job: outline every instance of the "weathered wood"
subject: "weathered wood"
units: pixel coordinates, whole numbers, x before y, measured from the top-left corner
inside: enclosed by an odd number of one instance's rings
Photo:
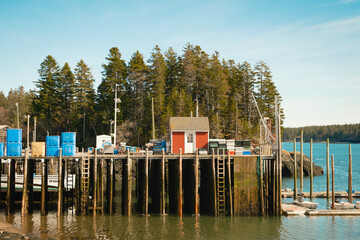
[[[75,213],[76,215],[80,215],[81,213],[81,175],[79,163],[79,159],[76,159],[75,162]]]
[[[7,214],[9,215],[13,213],[14,213],[15,209],[15,167],[15,160],[13,159],[9,159],[8,166],[7,193]]]
[[[62,214],[63,208],[63,191],[64,187],[63,170],[63,165],[62,154],[62,150],[60,147],[59,151],[58,174],[58,195],[57,212],[57,216],[63,215]]]
[[[93,185],[94,183],[93,190],[93,215],[96,216],[97,210],[97,203],[98,181],[98,164],[97,151],[95,150],[94,162],[93,165]]]
[[[231,173],[231,165],[230,154],[228,150],[225,167],[225,175],[226,179],[225,179],[226,197],[226,202],[225,207],[226,205],[226,215],[234,216],[233,215],[233,209],[232,192]],[[261,189],[261,187],[259,188]],[[260,191],[261,194],[261,190]]]
[[[199,203],[199,195],[198,191],[199,183],[199,175],[198,171],[199,165],[198,151],[197,149],[196,154],[195,161],[193,166],[194,168],[194,179],[195,183],[193,187],[194,205],[194,210],[193,214],[196,215],[200,214],[199,213],[198,209]]]
[[[313,140],[311,137],[310,142],[310,200],[312,200],[313,196]]]
[[[329,161],[329,138],[327,138],[326,145],[326,185],[327,189],[326,191],[328,199],[330,196],[330,191],[329,174],[330,171],[329,168],[330,170],[329,166],[330,168]]]
[[[148,172],[149,174],[148,165],[148,149],[146,149],[145,155],[145,159],[139,159],[138,162],[138,166],[137,168],[139,172],[138,177],[138,192],[139,190],[138,197],[138,212],[141,214],[148,215],[148,197],[149,191],[148,186]]]
[[[113,168],[113,159],[108,159],[107,162],[107,187],[106,191],[107,205],[107,210],[110,216],[111,215],[113,214],[114,207],[113,204]],[[124,175],[123,176],[124,178]]]
[[[332,175],[332,209],[335,209],[335,183],[334,168],[334,155],[331,155],[331,159]]]
[[[301,136],[300,143],[300,191],[302,194],[303,190],[303,179],[304,173],[303,175],[304,170],[303,155],[303,130],[301,130],[301,134],[300,138]]]
[[[166,201],[165,188],[165,181],[166,183],[165,174],[165,152],[163,148],[162,150],[162,156],[160,168],[161,168],[160,187],[160,203],[161,205],[160,214],[165,215],[166,213],[165,205]]]
[[[257,171],[258,157],[256,156],[248,156],[246,157],[234,157],[234,215],[236,216],[243,215],[247,216],[252,215],[258,215],[261,213],[261,209],[259,203],[258,173]],[[273,203],[274,203],[273,194],[271,194],[271,199]],[[275,161],[272,161],[273,169]],[[274,207],[274,205],[269,206]],[[274,211],[274,209],[271,210]]]
[[[177,166],[177,176],[178,180],[177,191],[177,205],[178,203],[177,212],[178,216],[182,216],[182,197],[183,193],[182,188],[182,149],[180,149],[179,158]]]
[[[102,157],[101,162],[101,169],[100,178],[101,182],[100,186],[101,188],[100,192],[101,204],[101,213],[104,214],[104,169],[105,161]]]
[[[126,158],[125,163],[123,166],[123,172],[122,187],[123,185],[122,192],[122,203],[123,213],[127,216],[131,216],[131,205],[132,201],[131,194],[131,177],[132,161],[130,157],[130,152],[131,151],[127,150],[127,160]]]
[[[27,148],[25,152],[24,164],[24,168],[23,183],[22,201],[22,205],[21,212],[22,217],[26,216],[28,213],[28,174],[29,168],[28,159],[29,151]]]
[[[349,166],[348,183],[348,200],[351,204],[353,202],[352,185],[352,158],[351,145],[349,145]]]
[[[297,197],[297,165],[296,150],[296,138],[294,138],[293,144],[294,152],[293,156],[294,160],[294,199],[298,198]]]
[[[46,214],[48,210],[48,189],[47,185],[48,181],[48,160],[46,159],[42,159],[41,164],[41,173],[42,177],[41,186],[41,215],[46,215]]]

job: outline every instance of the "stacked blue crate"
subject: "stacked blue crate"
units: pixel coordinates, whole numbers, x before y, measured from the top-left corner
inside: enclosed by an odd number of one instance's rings
[[[22,129],[7,129],[7,137],[6,148],[7,156],[21,156],[22,146]]]
[[[3,157],[4,155],[4,143],[0,143],[0,157]]]
[[[62,155],[65,156],[75,156],[76,152],[76,133],[74,132],[62,132],[61,135],[61,141]]]
[[[156,140],[156,144],[153,147],[153,152],[162,152],[163,149],[166,153],[166,140],[158,140],[157,142]]]
[[[46,156],[59,156],[60,140],[60,136],[46,136]]]

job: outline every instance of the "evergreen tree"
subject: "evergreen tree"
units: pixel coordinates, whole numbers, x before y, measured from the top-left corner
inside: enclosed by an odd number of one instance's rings
[[[82,59],[77,64],[75,70],[75,74],[74,72],[76,82],[75,95],[75,110],[77,114],[78,118],[83,118],[82,129],[82,137],[80,142],[82,142],[84,148],[86,145],[86,136],[89,131],[86,131],[86,123],[89,123],[94,112],[95,96],[93,87],[94,79],[90,69]]]
[[[78,120],[77,119],[74,115],[74,108],[75,82],[75,78],[68,63],[66,62],[61,70],[60,75],[60,79],[58,88],[60,101],[59,104],[62,110],[60,115],[61,119],[62,119],[60,124],[61,128],[65,131],[70,130],[70,128],[74,127],[74,121]]]
[[[32,109],[33,116],[36,116],[39,121],[39,134],[42,131],[48,131],[52,134],[56,134],[60,131],[59,126],[60,121],[59,116],[61,115],[59,112],[59,106],[60,100],[58,92],[58,88],[60,76],[60,70],[59,66],[54,58],[50,55],[48,55],[43,62],[42,62],[38,71],[39,75],[39,79],[35,83],[37,89],[34,96],[33,100]]]
[[[165,91],[166,69],[165,60],[160,48],[157,44],[154,49],[148,62],[150,63],[149,70],[149,79],[152,86],[152,96],[154,99],[154,104],[155,120],[157,132],[156,136],[160,137],[164,137],[167,132],[167,128],[169,119],[167,117],[165,105]]]
[[[108,57],[106,57],[107,63],[102,65],[103,69],[102,75],[103,75],[102,81],[98,87],[97,92],[97,100],[96,113],[98,120],[97,129],[100,134],[108,134],[110,130],[109,126],[110,120],[114,119],[114,111],[115,85],[118,84],[118,96],[121,100],[121,104],[120,106],[121,112],[117,114],[118,123],[123,119],[123,115],[127,116],[127,119],[130,114],[131,110],[128,106],[128,99],[125,93],[128,87],[127,80],[128,73],[125,61],[121,57],[121,53],[117,47],[112,47],[109,51]]]

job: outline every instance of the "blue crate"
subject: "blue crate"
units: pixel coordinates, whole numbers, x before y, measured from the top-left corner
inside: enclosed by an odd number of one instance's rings
[[[21,143],[22,141],[22,129],[7,129],[7,143]]]
[[[4,143],[0,143],[0,157],[3,157],[4,155]]]
[[[251,152],[249,151],[243,151],[243,155],[251,155]]]
[[[11,143],[7,143],[6,148],[7,156],[21,156],[22,146],[22,144],[20,143],[15,143],[9,142]]]
[[[68,144],[64,143],[61,145],[62,151],[62,156],[75,156],[76,154],[76,148],[75,144]]]
[[[161,143],[162,146],[166,146],[166,140],[162,140]]]
[[[46,147],[55,147],[59,148],[60,146],[60,136],[46,136]]]
[[[61,147],[57,146],[47,146],[46,149],[46,156],[54,156],[58,157],[59,155],[59,148]]]
[[[64,143],[70,144],[70,143],[75,145],[76,143],[76,132],[62,132],[61,135],[61,141],[62,145]]]

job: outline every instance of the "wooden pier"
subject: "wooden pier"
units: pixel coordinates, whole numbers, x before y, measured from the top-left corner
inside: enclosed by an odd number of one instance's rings
[[[21,199],[21,211],[23,216],[38,206],[42,215],[46,214],[50,209],[56,210],[58,216],[63,214],[64,209],[68,208],[78,215],[94,214],[94,215],[106,213],[110,215],[115,213],[130,216],[134,214],[147,215],[151,214],[160,215],[171,214],[180,216],[185,215],[237,216],[244,215],[280,215],[281,211],[280,192],[279,183],[281,182],[277,158],[273,156],[233,156],[214,152],[210,155],[186,154],[168,155],[164,153],[156,155],[151,155],[147,152],[139,154],[126,153],[114,155],[91,153],[81,153],[73,157],[30,157],[28,151],[23,157],[1,157],[4,167],[1,172],[7,176],[7,181],[1,181],[1,185],[6,185],[6,192],[0,192],[1,202],[1,207],[6,208],[7,214],[13,214]],[[22,182],[15,182],[16,169],[19,165],[23,166]],[[37,168],[41,177],[41,183],[34,183],[34,172]],[[57,175],[57,181],[49,182],[49,173]],[[21,193],[15,193],[15,186],[22,186]],[[120,193],[120,203],[115,196]]]

